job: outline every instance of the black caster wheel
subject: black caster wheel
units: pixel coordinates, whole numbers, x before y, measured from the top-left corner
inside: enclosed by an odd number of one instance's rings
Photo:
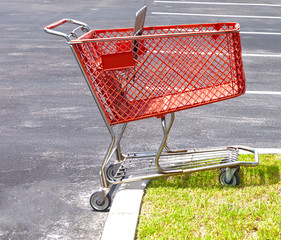
[[[112,183],[118,180],[121,180],[122,178],[122,176],[115,176],[116,174],[114,170],[114,164],[110,164],[106,170],[106,177],[108,181],[108,182]]]
[[[238,171],[235,172],[232,178],[229,182],[226,182],[226,170],[225,170],[221,171],[221,172],[219,176],[219,181],[222,185],[231,186],[238,186],[240,183],[240,179],[238,173]]]
[[[109,194],[107,195],[103,201],[104,202],[98,203],[98,196],[99,192],[95,192],[91,195],[90,200],[90,204],[92,208],[96,211],[98,211],[103,212],[108,210],[108,209],[111,205],[111,198]]]

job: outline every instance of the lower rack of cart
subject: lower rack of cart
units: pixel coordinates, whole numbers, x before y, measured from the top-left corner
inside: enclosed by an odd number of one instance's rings
[[[113,185],[143,180],[148,180],[162,177],[182,174],[216,169],[220,169],[219,181],[223,185],[236,186],[240,184],[239,172],[240,166],[255,166],[259,164],[259,155],[257,150],[242,146],[234,146],[232,147],[223,147],[200,149],[185,150],[169,151],[162,154],[157,164],[155,160],[155,153],[148,152],[140,153],[130,153],[123,156],[123,160],[109,165],[106,170],[106,177],[111,186],[108,188],[104,188],[99,191],[92,194],[90,201],[93,208],[100,211],[104,208],[105,211],[109,206],[105,206],[111,202],[109,191]],[[239,154],[254,154],[254,160],[248,162],[239,160]]]

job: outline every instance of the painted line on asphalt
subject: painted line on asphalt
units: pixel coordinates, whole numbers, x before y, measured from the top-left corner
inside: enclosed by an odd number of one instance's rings
[[[202,2],[184,1],[162,1],[158,0],[153,2],[158,3],[164,3],[181,4],[190,4],[207,5],[221,5],[244,6],[254,6],[271,7],[281,7],[281,5],[279,4],[272,4],[254,3],[230,3],[212,2]]]
[[[239,33],[243,34],[258,35],[281,35],[281,33],[279,32],[246,32],[242,31]]]
[[[162,50],[158,51],[154,50],[153,53],[156,54],[160,53],[169,54],[177,54],[194,55],[210,55],[215,54],[217,53],[211,52],[198,52],[200,53],[195,52],[177,51]],[[264,54],[246,53],[242,53],[242,56],[245,57],[260,57],[277,58],[281,58],[281,53],[279,54]],[[219,56],[230,55],[226,53],[218,53],[220,54],[216,54]]]
[[[215,54],[217,53],[211,52],[203,52],[199,53],[195,52],[177,51],[163,50],[158,51],[154,50],[153,53],[156,54],[160,53],[167,54],[177,54],[194,55],[210,55]],[[277,58],[281,58],[281,54],[262,54],[242,53],[242,56],[245,57],[262,57]],[[216,54],[219,56],[230,55],[228,54],[218,53],[220,54]]]
[[[277,58],[281,58],[281,54],[254,54],[246,53],[242,53],[242,56],[245,57],[264,57]]]
[[[246,91],[246,94],[251,94],[266,95],[281,95],[281,92],[277,91]]]
[[[264,19],[281,19],[281,17],[273,16],[257,16],[239,15],[229,15],[211,14],[199,14],[189,13],[165,12],[153,12],[150,14],[159,15],[166,15],[183,16],[193,16],[210,17],[218,17],[235,18],[247,18]]]

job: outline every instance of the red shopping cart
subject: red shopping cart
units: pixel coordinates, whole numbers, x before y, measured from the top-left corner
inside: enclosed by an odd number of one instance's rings
[[[111,204],[110,190],[113,185],[123,183],[191,172],[221,168],[219,180],[222,184],[235,186],[239,184],[239,178],[238,171],[240,166],[254,166],[258,164],[259,160],[257,151],[247,147],[237,146],[189,150],[173,151],[166,144],[168,136],[175,118],[175,112],[236,97],[245,93],[245,78],[241,54],[241,46],[238,23],[218,23],[143,27],[146,7],[137,13],[135,28],[91,30],[87,24],[72,19],[63,19],[44,28],[46,32],[66,38],[69,45],[75,57],[112,138],[101,168],[100,176],[101,182],[101,189],[91,195],[90,202],[94,210],[101,211],[107,210]],[[151,117],[160,118],[164,134],[157,153],[121,153],[120,143],[128,122]],[[65,23],[70,23],[78,25],[69,35],[53,29]],[[242,150],[255,155],[254,162],[239,161],[238,156]],[[113,125],[122,124],[121,133],[116,137]],[[81,37],[75,36],[78,29],[85,32]],[[165,122],[168,113],[171,117],[169,123]]]

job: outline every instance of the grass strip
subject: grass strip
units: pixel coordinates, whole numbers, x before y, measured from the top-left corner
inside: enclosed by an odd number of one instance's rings
[[[228,239],[281,239],[281,182],[280,178],[281,166],[281,155],[260,155],[260,165],[256,167],[241,167],[239,174],[241,182],[239,186],[233,187],[221,186],[218,180],[219,170],[200,172],[152,180],[146,191],[143,201],[139,222],[136,239]],[[240,155],[241,161],[248,161],[251,155]]]

